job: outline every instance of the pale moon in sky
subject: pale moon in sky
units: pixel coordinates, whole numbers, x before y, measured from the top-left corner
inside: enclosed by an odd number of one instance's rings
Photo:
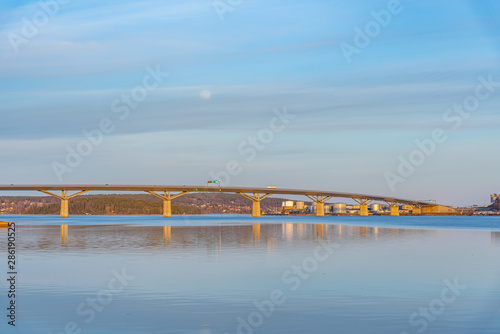
[[[210,91],[206,90],[202,90],[200,94],[201,98],[205,100],[207,100],[211,98],[211,94]]]

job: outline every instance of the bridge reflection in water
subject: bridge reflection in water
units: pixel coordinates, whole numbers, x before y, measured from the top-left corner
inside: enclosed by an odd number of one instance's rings
[[[322,240],[338,242],[347,237],[352,240],[359,240],[396,239],[402,236],[406,236],[437,233],[437,230],[404,229],[320,224],[268,224],[255,223],[247,226],[227,226],[179,227],[165,226],[161,227],[163,240],[161,244],[176,247],[199,246],[211,244],[211,248],[219,248],[227,244],[232,245],[237,241],[242,249],[246,246],[259,247],[262,235],[265,240],[265,246],[271,250],[279,243],[289,243],[295,240],[314,241]],[[66,223],[60,226],[60,245],[66,247],[70,246],[76,249],[91,247],[97,247],[95,240],[103,239],[110,241],[131,238],[126,244],[133,243],[133,247],[155,247],[159,245],[157,227],[153,226],[146,226],[142,227],[121,225],[111,229],[107,226],[90,226],[72,225],[72,242],[68,243],[69,227]],[[500,246],[500,232],[491,232],[491,242]],[[17,227],[33,229],[52,229],[52,226],[23,226],[17,225]],[[54,248],[55,244],[43,242],[39,245],[41,250]],[[44,234],[40,235],[45,239],[49,236]]]
[[[61,230],[61,245],[66,246],[67,246],[68,232],[68,225],[62,225],[60,226]]]
[[[167,245],[167,244],[170,245],[171,233],[171,226],[164,226],[163,230],[164,240],[164,244]]]
[[[254,244],[257,242],[258,244],[260,240],[260,224],[258,223],[254,223],[252,227],[252,232]]]
[[[438,232],[431,230],[417,230],[392,228],[362,227],[342,225],[314,224],[269,224],[253,223],[252,225],[222,226],[141,226],[119,225],[96,226],[76,225],[71,225],[71,239],[69,239],[69,225],[60,225],[60,245],[66,248],[75,250],[89,248],[103,248],[102,242],[114,243],[119,240],[120,244],[115,247],[123,247],[156,248],[160,246],[168,246],[172,249],[190,247],[200,248],[207,247],[212,255],[216,250],[218,254],[223,247],[231,247],[243,249],[250,247],[267,247],[269,252],[282,244],[287,244],[301,242],[308,244],[320,241],[339,242],[346,238],[350,240],[375,241],[379,239],[387,239]],[[50,235],[46,235],[54,226],[37,226],[33,225],[21,227],[42,231],[38,237],[50,240]],[[55,244],[44,242],[37,245],[41,249],[55,248]],[[28,243],[32,248],[36,245]],[[31,236],[35,239],[36,232]]]

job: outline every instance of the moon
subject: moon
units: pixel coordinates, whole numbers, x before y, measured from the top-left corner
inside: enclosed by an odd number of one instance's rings
[[[210,91],[206,90],[202,90],[200,93],[200,97],[204,100],[209,100],[211,98],[211,94]]]

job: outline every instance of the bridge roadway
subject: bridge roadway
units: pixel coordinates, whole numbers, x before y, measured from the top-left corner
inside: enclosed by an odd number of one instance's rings
[[[214,192],[235,193],[252,201],[253,204],[252,217],[261,217],[260,202],[264,199],[276,194],[285,195],[302,195],[307,197],[316,203],[316,216],[324,216],[324,203],[329,200],[335,197],[344,198],[350,198],[360,205],[360,216],[368,216],[368,204],[374,201],[380,201],[385,202],[391,206],[391,216],[399,216],[399,204],[406,204],[413,207],[412,214],[422,214],[422,208],[440,207],[438,205],[423,201],[411,200],[385,196],[378,196],[354,193],[336,192],[327,191],[273,188],[244,187],[233,187],[170,185],[111,185],[107,184],[103,185],[0,185],[0,191],[37,191],[61,199],[61,217],[65,218],[69,216],[68,203],[69,200],[81,194],[91,191],[122,191],[145,192],[150,194],[163,200],[163,217],[171,217],[171,200],[189,193],[198,192]],[[61,191],[62,195],[56,195],[51,191]],[[68,191],[78,191],[69,196]],[[175,195],[171,192],[177,192]]]

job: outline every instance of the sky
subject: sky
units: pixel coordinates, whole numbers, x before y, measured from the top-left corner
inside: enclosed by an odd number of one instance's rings
[[[25,1],[4,0],[0,5],[0,184],[143,184],[202,185],[214,178],[229,186],[271,186],[361,193],[424,200],[431,199],[447,205],[487,204],[491,193],[500,193],[499,159],[500,121],[500,4],[494,0],[386,1],[207,0],[157,1],[65,0]]]

